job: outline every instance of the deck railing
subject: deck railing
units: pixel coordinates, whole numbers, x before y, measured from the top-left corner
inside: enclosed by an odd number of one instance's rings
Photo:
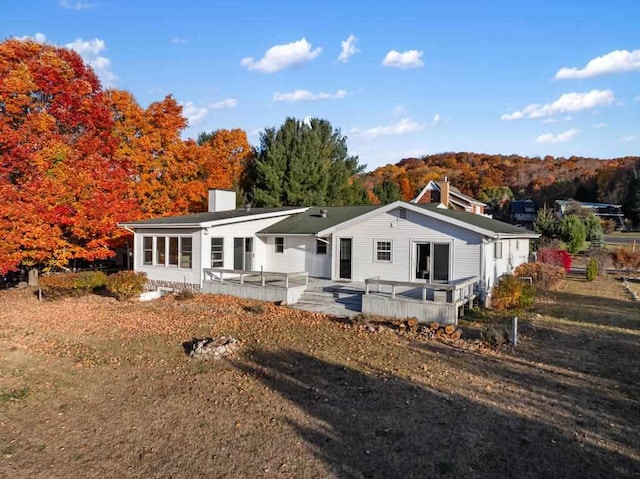
[[[380,290],[380,286],[391,286],[389,295],[395,300],[398,288],[421,289],[421,298],[423,302],[428,301],[427,296],[427,291],[433,291],[433,301],[456,304],[460,302],[465,302],[474,297],[476,287],[480,282],[480,278],[476,276],[444,283],[428,283],[406,282],[379,279],[378,277],[365,279],[365,295],[369,295],[371,291],[370,289],[372,285],[378,285],[377,293],[385,293]]]
[[[308,272],[292,272],[288,273],[261,271],[254,271],[214,268],[204,268],[205,280],[212,281],[217,281],[223,284],[225,280],[239,280],[240,285],[244,285],[245,281],[249,281],[254,278],[259,279],[260,285],[264,287],[269,279],[283,280],[285,284],[285,288],[289,289],[290,280],[294,279],[303,278],[305,286],[308,286]]]

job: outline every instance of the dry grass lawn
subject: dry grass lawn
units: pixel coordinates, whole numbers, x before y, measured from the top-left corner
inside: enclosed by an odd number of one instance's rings
[[[29,289],[0,292],[0,477],[22,478],[115,477],[198,477],[385,478],[389,477],[518,478],[559,477],[594,478],[639,477],[640,471],[640,304],[631,301],[619,282],[605,279],[592,284],[573,278],[561,291],[541,297],[536,308],[540,315],[525,327],[519,348],[495,351],[421,340],[389,330],[372,334],[330,318],[265,304],[262,312],[250,302],[227,297],[200,296],[184,301],[168,298],[148,303],[121,303],[99,296],[40,303]],[[193,337],[224,335],[237,336],[244,345],[233,358],[213,362],[189,361],[180,344]]]

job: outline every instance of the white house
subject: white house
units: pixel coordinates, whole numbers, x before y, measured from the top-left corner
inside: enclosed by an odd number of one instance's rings
[[[308,272],[309,276],[334,280],[361,282],[368,278],[415,283],[451,283],[471,277],[478,277],[483,290],[491,288],[498,277],[528,260],[529,242],[538,234],[483,216],[436,206],[415,204],[399,201],[386,205],[331,207],[304,207],[235,209],[235,192],[211,189],[208,212],[175,217],[166,217],[120,224],[134,234],[134,269],[146,273],[151,281],[158,286],[188,285],[196,289],[202,289],[207,278],[203,270],[215,269],[275,272],[281,273]]]

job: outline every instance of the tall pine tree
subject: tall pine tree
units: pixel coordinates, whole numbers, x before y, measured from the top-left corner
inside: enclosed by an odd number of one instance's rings
[[[314,119],[303,121],[288,117],[285,122],[279,129],[269,128],[262,133],[256,159],[248,170],[249,177],[247,183],[251,183],[250,198],[255,206],[279,207],[284,206],[343,205],[361,203],[366,196],[362,194],[362,188],[358,182],[354,180],[354,176],[362,171],[365,166],[359,164],[357,157],[348,155],[345,137],[326,120]]]

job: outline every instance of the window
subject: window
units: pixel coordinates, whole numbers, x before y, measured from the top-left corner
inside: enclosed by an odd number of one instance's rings
[[[155,239],[155,266],[169,267],[192,268],[193,248],[191,236],[173,236],[167,237],[158,235]],[[144,264],[152,264],[151,260],[153,256],[153,237],[143,237],[143,258]]]
[[[317,238],[316,243],[316,254],[321,255],[326,255],[327,253],[327,242],[323,240]]]
[[[145,236],[143,239],[143,265],[153,265],[153,237]]]
[[[156,237],[156,264],[159,265],[164,266],[166,261],[166,237]]]
[[[179,268],[192,268],[192,237],[180,237],[180,259]]]
[[[405,220],[407,217],[407,210],[404,208],[400,208],[399,211],[399,216],[398,216],[400,220]]]
[[[211,268],[224,268],[224,238],[211,238]]]
[[[376,261],[385,262],[391,262],[392,257],[391,253],[392,249],[392,241],[376,241]]]
[[[494,258],[497,259],[502,259],[502,242],[498,241],[499,242],[494,243]]]
[[[168,265],[178,267],[178,250],[179,242],[178,237],[169,237],[169,248]]]
[[[275,253],[284,253],[284,237],[276,237],[275,240]]]

